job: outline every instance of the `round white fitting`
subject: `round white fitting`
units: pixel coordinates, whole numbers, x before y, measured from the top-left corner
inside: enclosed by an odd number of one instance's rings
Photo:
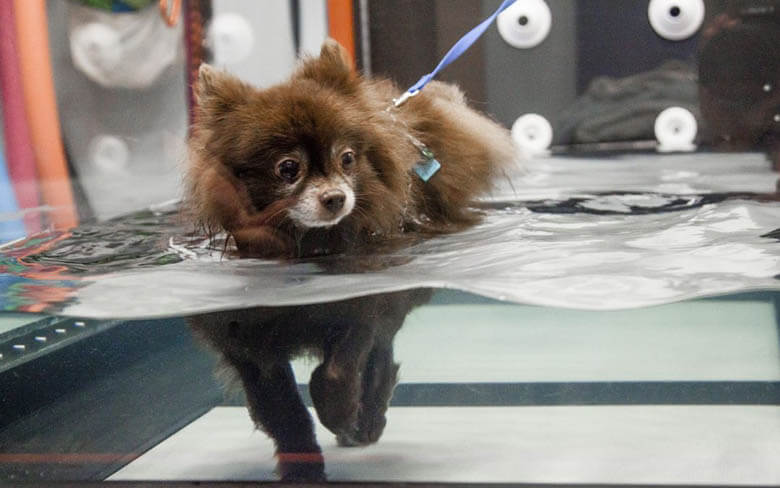
[[[255,38],[251,24],[244,16],[234,13],[223,13],[216,16],[212,21],[207,34],[207,41],[212,48],[214,57],[214,64],[219,65],[238,63],[248,58],[252,51],[255,42]]]
[[[551,125],[545,117],[537,114],[530,113],[521,116],[513,123],[511,131],[513,139],[517,145],[532,155],[538,155],[547,153],[553,139],[553,130]]]
[[[699,30],[703,22],[705,13],[705,6],[703,0],[650,0],[648,7],[648,17],[651,25],[657,34],[666,39],[676,41],[687,39]]]
[[[515,0],[517,1],[501,13],[497,20],[498,31],[505,42],[516,48],[525,49],[535,47],[545,40],[551,30],[552,17],[550,9],[545,0]]]
[[[115,173],[122,172],[128,164],[130,153],[127,144],[119,137],[105,134],[101,134],[93,138],[90,143],[88,150],[89,158],[95,168],[104,173]]]
[[[694,143],[697,133],[698,127],[696,119],[692,113],[686,109],[681,107],[670,107],[661,112],[655,120],[654,129],[655,135],[659,145],[657,149],[662,152],[679,151],[692,151],[696,147]]]
[[[110,26],[96,22],[92,22],[74,27],[70,35],[70,46],[74,64],[88,73],[109,71],[117,68],[122,60],[122,42],[120,33]]]

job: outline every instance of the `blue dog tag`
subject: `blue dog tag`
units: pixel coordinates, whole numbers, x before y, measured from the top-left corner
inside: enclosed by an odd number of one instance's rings
[[[421,161],[415,165],[414,170],[421,179],[426,182],[441,168],[441,164],[435,159],[434,158]]]

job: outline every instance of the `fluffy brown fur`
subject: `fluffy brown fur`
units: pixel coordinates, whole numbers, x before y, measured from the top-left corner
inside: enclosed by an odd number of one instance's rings
[[[353,71],[342,46],[329,39],[323,46],[319,57],[306,59],[288,81],[266,89],[256,89],[230,75],[207,66],[201,68],[197,89],[199,107],[191,141],[186,198],[196,220],[212,233],[227,231],[235,240],[241,254],[262,257],[299,257],[353,250],[367,244],[396,236],[410,229],[439,232],[457,229],[476,221],[469,207],[474,198],[490,189],[492,179],[501,173],[502,166],[515,160],[515,150],[507,130],[468,107],[458,87],[435,81],[400,107],[387,111],[393,99],[401,94],[390,81],[364,78]],[[411,170],[423,158],[412,137],[430,147],[443,167],[426,183]],[[340,214],[327,211],[324,199],[315,192],[347,194]],[[284,165],[298,165],[294,181],[289,181],[284,169]],[[334,206],[341,208],[341,196]]]

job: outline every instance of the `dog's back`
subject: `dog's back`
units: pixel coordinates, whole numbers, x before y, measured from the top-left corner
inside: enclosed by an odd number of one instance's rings
[[[497,179],[519,164],[520,156],[508,130],[469,106],[462,91],[456,85],[433,81],[419,95],[409,98],[402,106],[391,109],[393,116],[410,135],[432,151],[435,158],[441,165],[441,169],[426,182],[418,178],[413,183],[419,212],[429,219],[436,225],[446,226],[475,223],[475,216],[469,209],[475,199],[489,192]],[[417,161],[423,158],[417,154]]]

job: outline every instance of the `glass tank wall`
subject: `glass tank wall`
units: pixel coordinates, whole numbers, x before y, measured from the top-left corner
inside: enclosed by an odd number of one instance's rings
[[[0,8],[0,483],[77,481],[174,482],[391,482],[664,485],[779,485],[780,472],[780,2],[773,0],[515,0],[473,46],[435,78],[463,91],[432,84],[397,108],[391,99],[431,71],[459,38],[499,8],[500,0],[161,0],[6,0]],[[360,232],[336,221],[320,227],[299,224],[306,183],[280,195],[256,173],[266,163],[275,181],[297,182],[301,168],[325,182],[331,170],[314,162],[319,138],[278,150],[304,125],[317,134],[337,132],[327,157],[372,173],[384,186],[370,186],[357,176],[341,176],[340,197],[318,195],[313,207],[344,213],[347,223],[401,202],[387,232]],[[511,162],[496,172],[489,190],[462,204],[474,218],[445,229],[431,227],[442,193],[463,188],[438,186],[461,158],[473,168],[511,137]],[[284,90],[301,57],[332,61],[348,70],[322,75]],[[402,153],[441,166],[425,177],[407,160],[393,194],[393,172],[378,163]],[[230,172],[231,187],[220,184],[218,167],[249,162],[259,166]],[[462,102],[495,122],[460,131],[475,115]],[[293,122],[284,130],[271,131],[266,124],[281,112]],[[344,56],[319,48],[328,36],[344,46]],[[309,96],[323,103],[309,113],[295,104]],[[193,167],[212,178],[193,191]],[[365,111],[345,127],[334,123],[358,108]],[[471,136],[458,153],[436,149]],[[381,83],[351,85],[365,79],[393,79],[395,91]],[[438,103],[451,130],[438,132]],[[375,149],[396,131],[400,144]],[[214,207],[192,205],[194,193]],[[408,115],[426,102],[434,109]]]

